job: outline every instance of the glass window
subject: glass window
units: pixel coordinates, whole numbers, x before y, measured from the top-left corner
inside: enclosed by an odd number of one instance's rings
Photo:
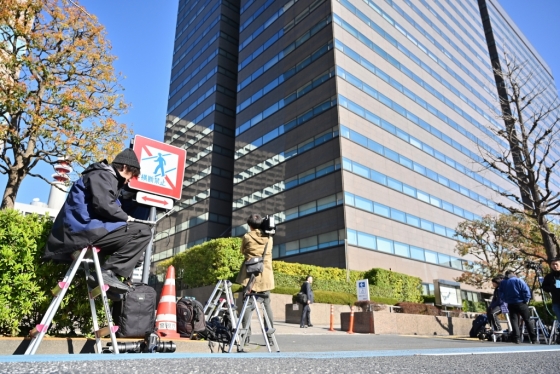
[[[406,221],[406,215],[404,212],[391,208],[391,218],[398,221],[405,223]]]
[[[357,234],[355,230],[352,230],[348,229],[347,232],[347,238],[348,244],[355,245],[359,244],[358,243],[357,238]]]
[[[438,253],[438,260],[439,264],[445,266],[449,267],[450,265],[450,256],[446,255],[440,253],[439,255]]]
[[[410,246],[410,257],[417,260],[424,261],[425,261],[425,259],[424,250],[421,248]]]
[[[369,178],[369,169],[357,163],[353,163],[353,166],[352,171],[357,174],[367,178]]]
[[[360,232],[358,232],[358,245],[362,247],[375,250],[376,248],[376,237],[372,235],[370,235]]]
[[[326,209],[332,207],[336,205],[336,196],[334,195],[333,195],[317,200],[317,210],[321,210]]]
[[[344,195],[345,203],[348,205],[354,206],[355,204],[354,195],[347,192],[345,192]]]
[[[396,190],[400,192],[402,192],[402,183],[398,181],[391,178],[387,178],[387,183],[388,187],[389,187]]]
[[[330,246],[337,245],[338,243],[338,235],[336,231],[332,232],[319,235],[319,239],[318,240],[319,244],[319,248],[329,247]]]
[[[286,249],[286,255],[291,255],[299,253],[299,241],[294,241],[285,243]]]
[[[440,235],[446,236],[446,228],[443,226],[436,224],[434,224],[434,232]]]
[[[425,230],[427,230],[433,232],[433,223],[429,221],[422,219],[421,220],[421,228]]]
[[[428,262],[436,264],[438,264],[438,260],[437,253],[428,250],[424,250],[425,257],[425,261]]]
[[[394,243],[394,252],[397,256],[398,255],[405,257],[410,257],[409,250],[409,246],[403,243],[395,242]]]
[[[429,203],[430,203],[430,195],[429,195],[422,191],[418,190],[417,191],[417,198],[422,201]]]
[[[382,238],[377,238],[377,242],[378,250],[384,252],[389,253],[393,253],[393,241],[391,240],[386,239]]]
[[[418,227],[420,226],[420,220],[418,217],[408,214],[406,216],[406,220],[407,224]]]
[[[405,184],[403,184],[403,192],[408,195],[415,197],[416,197],[416,189],[412,187]]]
[[[304,204],[299,206],[299,212],[300,216],[311,214],[315,212],[316,212],[316,202],[314,201],[306,204]]]
[[[360,209],[367,210],[365,211],[373,212],[373,205],[372,201],[363,198],[358,196],[355,196],[355,206]]]
[[[371,176],[370,178],[374,181],[381,184],[386,185],[387,183],[387,177],[384,175],[380,173],[373,170],[371,170]]]
[[[303,252],[317,249],[317,239],[316,235],[311,237],[305,238],[304,239],[300,239],[300,252]]]
[[[385,217],[390,217],[390,208],[386,206],[376,203],[374,203],[374,213]]]

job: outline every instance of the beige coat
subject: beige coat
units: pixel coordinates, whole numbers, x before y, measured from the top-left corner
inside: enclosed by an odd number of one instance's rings
[[[265,248],[265,244],[269,241],[264,261],[264,270],[260,275],[256,276],[256,280],[252,290],[258,292],[270,291],[275,288],[272,264],[272,251],[273,241],[272,237],[264,236],[261,231],[257,229],[244,235],[240,249],[246,260],[252,258],[262,256]],[[236,282],[245,286],[246,286],[250,278],[246,271],[244,263],[236,280]]]

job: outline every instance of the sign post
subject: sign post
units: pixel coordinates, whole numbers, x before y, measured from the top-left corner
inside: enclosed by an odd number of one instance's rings
[[[356,281],[357,293],[357,300],[360,301],[368,301],[370,300],[369,287],[369,283],[368,279],[362,279],[364,280],[360,280]]]
[[[138,203],[151,206],[149,221],[156,221],[156,207],[170,210],[173,206],[173,199],[180,199],[182,194],[183,181],[186,156],[186,150],[184,149],[138,135],[135,135],[133,149],[139,160],[141,172],[139,178],[129,181],[129,187],[138,191],[136,198]],[[142,283],[148,284],[155,228],[152,226],[152,237],[145,251],[142,278]]]

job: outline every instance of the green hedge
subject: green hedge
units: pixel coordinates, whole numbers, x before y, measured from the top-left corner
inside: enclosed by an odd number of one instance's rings
[[[170,259],[159,264],[157,272],[165,274],[168,265],[173,265],[176,270],[176,279],[182,279],[184,285],[192,288],[216,284],[218,280],[223,279],[234,280],[243,262],[243,257],[240,251],[241,242],[241,238],[222,238],[209,241],[191,248],[186,251],[176,255]]]
[[[485,302],[475,302],[466,300],[462,300],[462,310],[466,312],[486,313],[487,307]]]
[[[0,334],[11,335],[26,335],[30,329],[40,322],[52,299],[51,290],[64,276],[70,265],[42,261],[43,249],[52,225],[48,217],[41,217],[37,215],[23,215],[13,209],[0,210]],[[49,329],[48,334],[73,334],[75,328],[87,334],[92,331],[92,322],[85,278],[82,273],[78,271]],[[103,318],[103,309],[98,301],[98,317]]]
[[[421,285],[422,282],[420,278],[383,269],[374,268],[364,273],[364,277],[369,280],[370,288],[370,293],[374,293],[379,296],[395,299],[400,301],[417,302],[422,302]]]

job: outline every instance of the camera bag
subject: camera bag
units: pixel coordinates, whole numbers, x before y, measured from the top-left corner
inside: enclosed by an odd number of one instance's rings
[[[296,296],[296,302],[302,304],[307,304],[308,299],[307,294],[303,292],[299,292]]]
[[[157,296],[156,291],[152,287],[142,283],[133,283],[133,290],[124,295],[123,300],[114,302],[112,314],[114,322],[119,328],[115,335],[120,338],[143,338],[148,334],[153,332],[155,328],[155,314],[157,302]]]

